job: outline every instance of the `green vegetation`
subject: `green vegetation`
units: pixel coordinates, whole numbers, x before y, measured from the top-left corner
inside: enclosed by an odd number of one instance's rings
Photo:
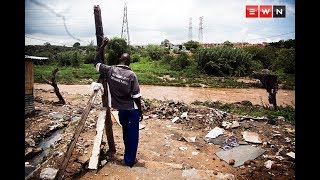
[[[117,64],[118,60],[123,52],[129,52],[131,55],[131,67],[136,73],[141,84],[156,85],[181,86],[204,87],[228,87],[237,88],[258,87],[262,88],[262,83],[246,83],[237,81],[238,77],[249,76],[253,73],[251,72],[267,68],[279,76],[280,88],[291,89],[295,89],[295,57],[294,40],[280,41],[277,43],[272,43],[266,47],[232,47],[232,42],[226,41],[222,47],[202,48],[198,42],[194,41],[189,41],[182,44],[186,47],[187,51],[183,51],[178,49],[170,49],[170,44],[169,40],[165,40],[159,45],[149,45],[146,47],[132,46],[128,47],[124,39],[118,38],[112,38],[105,51],[105,55],[106,63],[110,65]],[[98,74],[92,65],[92,61],[96,53],[96,48],[92,43],[87,46],[82,46],[77,41],[72,47],[56,46],[47,43],[41,46],[25,46],[25,52],[27,55],[48,57],[48,61],[39,60],[34,62],[35,66],[35,82],[41,82],[41,76],[49,77],[53,69],[58,67],[57,79],[58,83],[75,84],[91,83],[87,79],[94,81],[98,78]]]
[[[196,101],[191,104],[197,105],[201,105],[213,108],[215,108],[223,110],[227,112],[235,113],[236,114],[253,116],[260,117],[264,116],[270,119],[274,119],[278,117],[279,116],[283,116],[287,121],[294,122],[295,120],[295,110],[293,107],[289,106],[284,107],[282,106],[278,106],[278,110],[274,110],[274,108],[272,107],[265,107],[257,105],[252,105],[251,102],[235,103],[226,103],[224,104],[218,101],[216,102],[207,101],[203,102]]]

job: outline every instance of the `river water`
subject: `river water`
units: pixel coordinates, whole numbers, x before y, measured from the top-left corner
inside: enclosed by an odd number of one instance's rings
[[[190,87],[182,87],[162,86],[144,85],[140,85],[141,93],[143,98],[163,100],[167,100],[182,101],[186,103],[190,103],[197,100],[200,101],[220,101],[226,103],[231,103],[245,101],[249,101],[254,104],[262,105],[262,102],[264,105],[268,104],[268,94],[265,89],[257,88],[212,88]],[[279,89],[276,95],[277,103],[279,105],[285,106],[289,105],[295,107],[295,90],[285,90]],[[91,92],[90,85],[58,85],[60,92],[65,92],[71,94],[87,94]],[[47,84],[39,84],[35,83],[35,89],[53,90],[53,87]]]

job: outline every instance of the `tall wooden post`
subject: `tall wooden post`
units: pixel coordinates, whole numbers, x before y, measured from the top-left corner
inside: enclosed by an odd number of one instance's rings
[[[107,151],[112,152],[116,152],[113,133],[112,124],[110,112],[110,108],[108,105],[108,94],[106,80],[101,74],[97,82],[103,83],[102,84],[104,88],[104,94],[102,95],[102,99],[103,107],[107,107],[106,113],[105,128],[108,142],[109,150]],[[104,37],[103,30],[101,15],[101,10],[98,4],[94,6],[94,11],[95,27],[96,31],[97,47],[99,48],[101,45]],[[105,63],[104,59],[104,55],[102,54],[101,58],[103,63]]]

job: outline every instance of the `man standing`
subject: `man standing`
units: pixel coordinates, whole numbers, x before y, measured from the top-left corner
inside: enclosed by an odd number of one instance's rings
[[[126,165],[131,167],[137,162],[136,157],[138,145],[139,135],[139,120],[143,118],[142,114],[141,103],[141,97],[139,85],[138,80],[134,72],[128,67],[130,63],[130,56],[127,52],[122,54],[119,60],[119,64],[114,66],[109,66],[102,63],[101,57],[103,56],[104,48],[109,42],[108,38],[104,38],[101,46],[96,56],[94,61],[94,65],[96,69],[105,79],[108,85],[108,91],[109,99],[108,106],[118,110],[119,114],[119,120],[122,126],[123,134],[123,139],[125,148],[124,155],[124,161]]]

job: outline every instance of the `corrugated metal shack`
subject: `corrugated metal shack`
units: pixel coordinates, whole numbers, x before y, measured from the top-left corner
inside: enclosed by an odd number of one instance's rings
[[[48,58],[46,57],[41,57],[31,56],[25,55],[25,115],[30,113],[34,111],[34,73],[33,64],[34,60],[48,60]]]

